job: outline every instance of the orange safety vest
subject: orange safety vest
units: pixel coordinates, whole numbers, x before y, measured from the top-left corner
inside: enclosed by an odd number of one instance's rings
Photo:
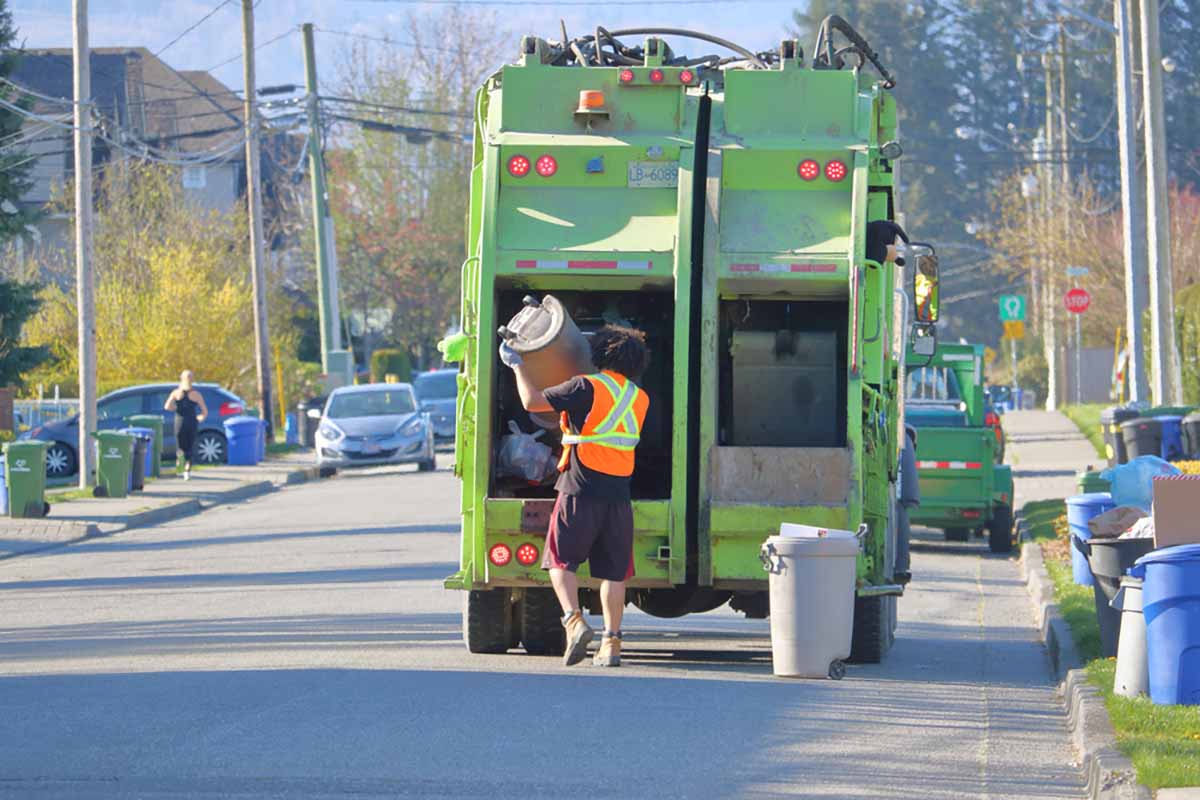
[[[649,404],[649,396],[631,381],[613,371],[584,376],[593,387],[593,402],[580,433],[571,433],[568,414],[563,411],[560,421],[564,449],[558,465],[559,472],[567,469],[572,449],[578,447],[577,456],[581,464],[597,472],[620,477],[630,476],[634,470],[635,451]]]

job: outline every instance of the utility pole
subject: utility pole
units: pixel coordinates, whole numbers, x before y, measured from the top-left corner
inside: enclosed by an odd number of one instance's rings
[[[79,394],[78,456],[79,488],[94,485],[96,462],[95,450],[91,438],[96,429],[97,409],[96,385],[97,365],[92,234],[92,138],[90,64],[90,50],[88,42],[88,0],[73,0],[74,132],[75,206],[75,249],[77,292]]]
[[[268,436],[271,432],[272,402],[271,379],[269,368],[269,336],[266,303],[260,160],[255,101],[256,94],[255,71],[253,0],[242,0],[244,63],[244,120],[246,140],[246,158],[247,200],[250,228],[250,252],[255,343],[255,361],[260,412],[267,424]]]
[[[1164,114],[1158,0],[1140,0],[1143,92],[1145,112],[1144,126],[1147,185],[1146,192],[1150,305],[1152,318],[1151,333],[1151,351],[1153,371],[1152,396],[1155,405],[1182,403],[1181,377],[1175,338],[1170,241],[1170,216],[1167,177],[1165,118]]]
[[[1123,257],[1125,268],[1125,300],[1128,361],[1126,382],[1131,403],[1146,400],[1149,394],[1144,357],[1144,340],[1142,322],[1147,303],[1146,227],[1144,194],[1145,178],[1139,165],[1137,136],[1136,93],[1133,77],[1134,66],[1137,62],[1136,43],[1137,17],[1136,0],[1114,0],[1114,20],[1117,31],[1116,52],[1119,145],[1122,205]]]
[[[340,311],[337,284],[336,245],[332,217],[329,211],[321,138],[322,127],[320,118],[313,24],[305,23],[302,27],[306,84],[306,101],[309,130],[309,160],[312,188],[313,222],[316,254],[322,363],[323,371],[329,378],[349,382],[349,354],[342,349]]]
[[[1044,227],[1044,240],[1046,247],[1043,288],[1043,332],[1045,357],[1048,367],[1047,394],[1045,404],[1046,410],[1056,410],[1059,403],[1059,366],[1057,334],[1058,306],[1056,270],[1052,262],[1051,219],[1058,198],[1054,168],[1050,160],[1059,150],[1059,143],[1055,134],[1054,113],[1054,85],[1052,69],[1052,59],[1049,54],[1043,54],[1042,60],[1045,76],[1045,158],[1043,162],[1043,189],[1041,193]]]

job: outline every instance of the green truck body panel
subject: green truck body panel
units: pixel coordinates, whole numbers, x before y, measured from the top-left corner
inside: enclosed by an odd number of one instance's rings
[[[954,380],[943,383],[957,386],[957,396],[924,401],[908,397],[909,419],[918,417],[917,407],[929,404],[930,410],[921,409],[916,451],[921,502],[909,515],[912,523],[938,528],[981,527],[990,522],[998,505],[1013,506],[1013,484],[1010,466],[995,463],[997,443],[993,430],[984,423],[986,410],[982,370],[984,346],[967,344],[939,344],[932,359],[909,354],[908,366],[916,380],[922,370],[930,370],[938,377],[930,382],[940,382],[945,371],[954,372]],[[936,424],[939,417],[948,421],[944,426]]]
[[[635,67],[633,81],[620,81],[618,67],[567,68],[542,64],[540,39],[532,49],[488,80],[478,97],[468,234],[471,249],[462,271],[461,321],[465,343],[459,385],[456,473],[463,479],[461,568],[445,585],[460,589],[543,586],[548,580],[537,564],[494,564],[487,555],[496,544],[543,546],[553,490],[503,487],[493,474],[496,448],[512,408],[495,332],[523,293],[555,292],[586,306],[588,292],[611,297],[610,309],[658,308],[669,351],[651,350],[662,371],[643,382],[670,433],[651,453],[644,434],[634,478],[635,588],[763,592],[767,586],[759,546],[785,522],[863,531],[860,586],[891,583],[892,517],[906,320],[899,318],[897,269],[865,260],[865,223],[892,215],[892,172],[878,147],[895,138],[895,101],[877,82],[856,70],[812,70],[791,59],[766,69],[713,72],[700,85],[681,85],[678,68],[662,67],[666,80],[652,84],[648,68]],[[547,154],[557,161],[555,174],[514,176],[506,166],[515,155],[534,161]],[[583,90],[603,91],[607,117],[574,114]],[[634,180],[657,163],[678,172],[677,180]],[[795,425],[791,403],[809,402],[812,420]],[[798,176],[798,165],[811,158],[823,168],[812,180]],[[843,164],[845,176],[832,180],[823,170],[833,160]],[[657,483],[637,484],[640,471],[652,469]],[[774,436],[772,425],[790,425],[784,436]]]

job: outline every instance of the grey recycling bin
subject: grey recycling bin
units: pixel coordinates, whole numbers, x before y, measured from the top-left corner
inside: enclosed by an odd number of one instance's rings
[[[1113,689],[1114,693],[1126,697],[1136,697],[1148,693],[1148,661],[1146,639],[1146,627],[1143,611],[1142,589],[1144,580],[1127,576],[1121,579],[1120,590],[1111,603],[1121,614],[1120,637]]]

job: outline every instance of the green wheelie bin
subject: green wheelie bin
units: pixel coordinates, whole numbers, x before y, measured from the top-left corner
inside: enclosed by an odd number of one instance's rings
[[[129,490],[135,439],[133,435],[110,431],[100,431],[94,434],[97,441],[97,484],[94,491],[96,497],[122,498],[127,496]]]
[[[4,448],[5,468],[7,483],[9,516],[16,518],[40,518],[49,513],[49,505],[45,502],[47,441],[27,440],[7,444]]]
[[[151,429],[154,437],[152,442],[153,452],[151,473],[146,478],[152,477],[157,478],[161,476],[161,468],[163,445],[164,426],[163,416],[156,414],[140,414],[128,417],[127,421],[130,426]]]

